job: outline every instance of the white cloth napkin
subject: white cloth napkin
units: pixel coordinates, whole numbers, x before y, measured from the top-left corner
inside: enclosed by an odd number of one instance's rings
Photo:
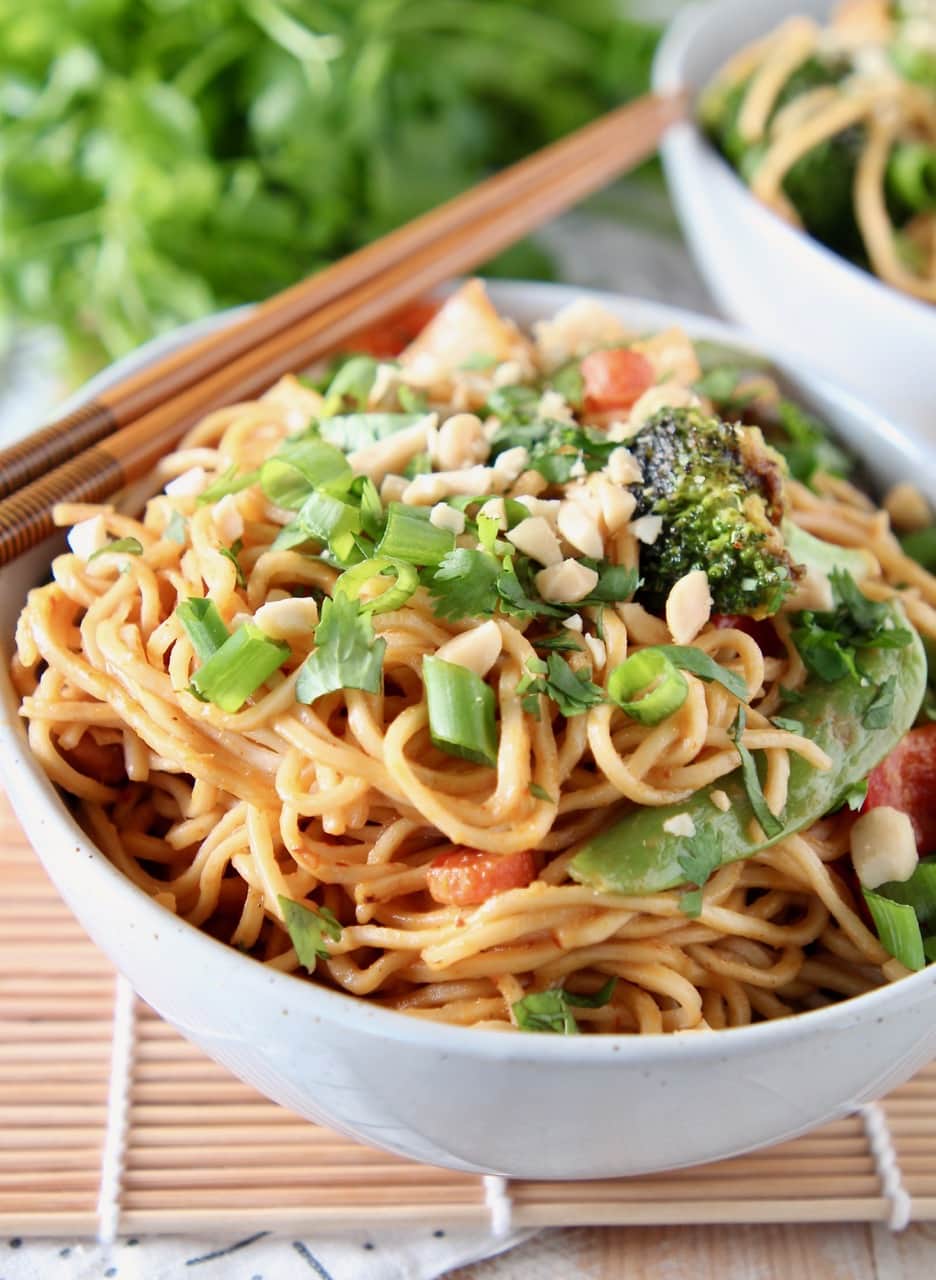
[[[340,1237],[287,1235],[261,1231],[225,1241],[170,1236],[121,1239],[110,1247],[76,1241],[13,1238],[0,1244],[0,1277],[4,1280],[192,1280],[435,1280],[452,1270],[509,1250],[532,1233],[517,1233],[500,1239],[478,1232],[452,1232],[428,1228],[374,1231],[356,1230]]]

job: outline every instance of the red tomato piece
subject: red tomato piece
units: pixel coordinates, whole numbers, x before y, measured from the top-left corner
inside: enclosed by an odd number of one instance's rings
[[[537,872],[536,862],[533,853],[527,849],[506,855],[462,848],[439,856],[429,865],[427,884],[430,895],[436,902],[447,905],[467,906],[480,904],[495,894],[511,889],[525,887],[535,879]]]
[[[782,643],[768,618],[760,620],[741,615],[726,615],[714,614],[711,618],[711,625],[717,629],[737,629],[752,637],[767,657],[782,657],[785,651]]]
[[[356,333],[343,345],[344,349],[359,354],[367,354],[379,358],[392,358],[400,354],[438,312],[442,304],[431,300],[419,300],[399,309],[378,323]]]
[[[897,746],[869,775],[867,795],[862,812],[887,805],[910,816],[916,834],[918,850],[921,856],[936,853],[936,722],[909,731]]]
[[[583,359],[580,367],[584,382],[584,397],[586,410],[597,412],[629,409],[655,381],[654,367],[644,355],[626,348],[614,348],[592,352]]]

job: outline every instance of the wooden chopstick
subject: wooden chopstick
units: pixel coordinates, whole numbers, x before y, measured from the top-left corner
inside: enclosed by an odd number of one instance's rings
[[[60,425],[68,435],[70,461],[47,472],[0,503],[0,564],[7,563],[52,533],[51,507],[62,501],[97,502],[146,473],[207,410],[256,396],[286,371],[300,368],[336,348],[351,335],[456,274],[471,269],[651,154],[666,127],[683,114],[685,98],[646,96],[487,181],[474,190],[272,300],[220,336],[194,344],[157,366],[169,369],[164,380],[142,382],[140,374],[122,384],[114,400],[132,419],[120,430],[113,431],[114,407],[79,412],[77,426]],[[77,440],[102,430],[105,414],[111,435],[83,451]],[[50,438],[47,428],[38,449],[48,450]],[[326,276],[324,291],[316,286]]]
[[[80,408],[0,452],[0,499],[169,399],[221,366],[233,362],[253,346],[284,331],[334,299],[435,238],[468,225],[498,206],[512,202],[520,193],[566,165],[570,156],[583,157],[614,144],[624,108],[607,114],[565,138],[532,155],[335,264],[262,303],[247,318],[171,354],[99,394]]]

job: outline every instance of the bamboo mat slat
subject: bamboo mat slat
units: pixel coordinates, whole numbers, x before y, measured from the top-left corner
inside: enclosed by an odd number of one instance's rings
[[[891,1221],[895,1204],[885,1191],[861,1116],[846,1117],[799,1139],[725,1162],[634,1179],[580,1183],[489,1180],[417,1164],[365,1147],[279,1108],[230,1075],[137,1001],[129,1113],[116,1227],[120,1232],[149,1233],[352,1228],[363,1223],[490,1227],[495,1201],[515,1227],[874,1221]],[[0,795],[0,1048],[0,1230],[13,1234],[92,1236],[100,1231],[98,1203],[106,1131],[116,976],[61,903]],[[914,1221],[936,1219],[936,1062],[882,1103]]]

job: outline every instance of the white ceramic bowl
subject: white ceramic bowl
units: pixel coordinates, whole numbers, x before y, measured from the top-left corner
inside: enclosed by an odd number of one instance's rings
[[[300,1114],[411,1158],[461,1169],[535,1178],[590,1178],[640,1173],[720,1158],[795,1135],[879,1095],[905,1079],[936,1053],[936,966],[856,1000],[780,1022],[708,1034],[566,1038],[481,1031],[422,1022],[266,968],[174,917],[126,880],[83,834],[28,749],[4,662],[0,682],[5,714],[0,721],[0,757],[16,811],[52,878],[78,919],[147,1002],[214,1058],[267,1095]],[[936,499],[936,460],[923,444],[897,432],[846,394],[781,358],[792,391],[829,420],[870,463],[881,484],[911,474]],[[595,295],[639,331],[680,323],[694,336],[744,343],[739,335],[713,321],[656,305]],[[28,588],[44,579],[54,546],[47,544],[0,574],[0,632],[8,655],[14,623]],[[560,287],[513,284],[491,287],[495,303],[522,323],[550,314],[583,291]],[[206,326],[193,326],[168,341],[179,345]],[[105,382],[124,372],[126,364],[103,375]],[[156,346],[133,358],[151,360]]]
[[[697,265],[721,310],[770,345],[780,343],[806,356],[818,368],[861,395],[892,420],[912,426],[936,443],[936,307],[902,294],[795,229],[760,204],[693,123],[684,123],[669,130],[661,149],[670,190],[684,232]],[[792,12],[803,12],[825,20],[835,5],[828,0],[707,0],[688,6],[674,21],[658,49],[654,70],[654,87],[665,92],[684,86],[700,91],[734,51],[775,27]]]

